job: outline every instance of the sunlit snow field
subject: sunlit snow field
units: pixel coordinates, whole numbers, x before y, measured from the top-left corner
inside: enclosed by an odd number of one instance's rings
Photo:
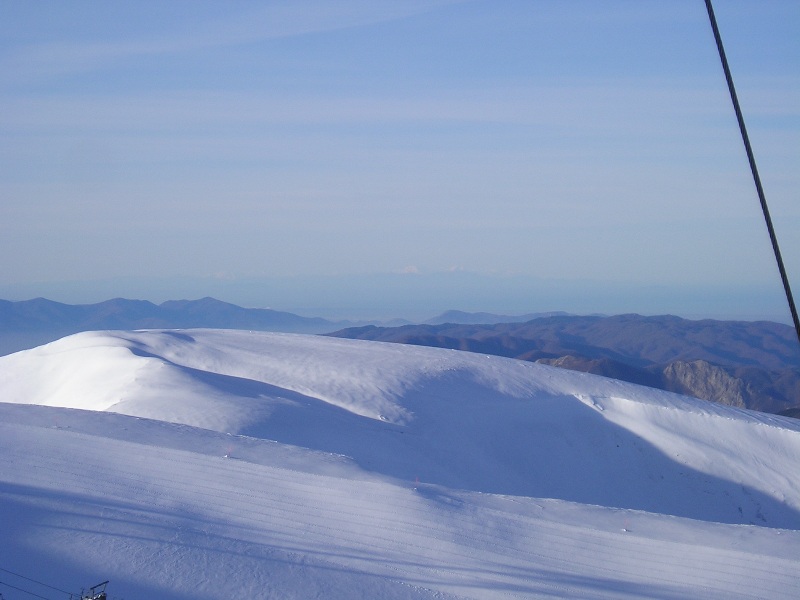
[[[83,333],[0,359],[0,567],[62,589],[76,590],[109,578],[111,597],[175,599],[263,598],[800,598],[800,421],[725,407],[603,378],[515,360],[449,350],[300,335],[208,330]],[[52,599],[60,596],[6,574],[0,578]],[[0,587],[8,600],[18,592]]]

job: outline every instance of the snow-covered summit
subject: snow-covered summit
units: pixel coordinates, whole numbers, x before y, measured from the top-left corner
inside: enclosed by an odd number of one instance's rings
[[[51,557],[53,577],[90,570],[119,581],[128,590],[158,589],[163,598],[180,598],[193,578],[197,597],[217,598],[281,581],[281,585],[261,597],[306,597],[313,588],[328,597],[536,597],[687,597],[759,597],[766,583],[754,585],[745,565],[756,565],[775,598],[799,592],[800,518],[800,428],[794,420],[729,408],[612,380],[514,360],[448,350],[301,335],[235,331],[187,330],[80,333],[41,347],[0,358],[1,440],[4,462],[0,507],[19,516],[2,534],[13,542],[0,555],[24,573],[26,557]],[[47,531],[63,541],[73,526],[82,558],[58,550]],[[695,570],[699,560],[713,563],[714,574]],[[242,573],[240,581],[223,575],[231,567]],[[361,586],[368,593],[345,594],[350,585]],[[125,562],[132,551],[142,559]],[[155,568],[153,560],[174,565]]]

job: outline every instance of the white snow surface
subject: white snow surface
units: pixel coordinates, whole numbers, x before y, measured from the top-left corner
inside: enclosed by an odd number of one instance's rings
[[[9,585],[53,599],[67,596],[30,580],[72,592],[109,578],[109,597],[126,599],[321,598],[517,598],[794,599],[800,597],[800,426],[796,420],[726,407],[613,380],[510,359],[449,350],[324,337],[244,331],[186,330],[83,333],[0,359],[0,591],[7,600],[29,597]]]

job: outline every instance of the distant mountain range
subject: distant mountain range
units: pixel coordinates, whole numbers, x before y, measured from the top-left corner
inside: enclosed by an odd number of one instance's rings
[[[0,356],[46,343],[74,333],[95,330],[115,330],[210,328],[320,334],[368,324],[395,326],[410,324],[404,319],[395,319],[381,323],[374,321],[334,321],[316,317],[304,317],[293,313],[269,309],[247,308],[207,297],[197,300],[172,300],[157,304],[148,301],[117,298],[94,304],[74,305],[61,303],[43,298],[21,301],[0,300]],[[496,323],[526,321],[543,316],[563,315],[567,313],[533,313],[520,316],[502,315],[483,312],[477,313],[449,310],[426,322],[431,324],[448,323]]]
[[[672,316],[645,317],[638,315],[600,316],[578,316],[560,312],[534,313],[517,316],[449,310],[421,325],[398,321],[378,325],[309,317],[268,309],[245,308],[208,297],[198,300],[178,300],[155,304],[147,301],[118,298],[94,304],[70,305],[41,298],[16,302],[0,300],[0,356],[30,348],[82,331],[111,330],[213,328],[319,334],[449,348],[522,359],[600,375],[735,406],[796,416],[800,413],[800,346],[791,327],[777,323],[704,320],[694,321]]]
[[[777,413],[795,414],[800,402],[800,347],[793,328],[778,323],[705,320],[692,321],[672,316],[647,317],[638,315],[600,316],[541,316],[523,323],[460,324],[456,323],[412,325],[391,328],[371,326],[351,328],[329,334],[333,336],[450,348],[540,362],[574,370],[593,373],[735,406]]]
[[[80,305],[63,304],[42,298],[15,302],[0,300],[0,355],[36,346],[81,331],[117,329],[122,330],[176,328],[213,328],[305,333],[323,333],[354,325],[351,321],[330,321],[325,319],[304,317],[292,313],[266,309],[244,308],[208,297],[198,300],[186,300],[168,301],[157,305],[148,301],[118,298],[94,304]]]

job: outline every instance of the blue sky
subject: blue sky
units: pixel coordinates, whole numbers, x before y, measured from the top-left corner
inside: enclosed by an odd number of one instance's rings
[[[93,302],[117,295],[155,300],[211,295],[242,304],[346,316],[408,316],[445,310],[631,312],[789,319],[779,280],[702,1],[380,1],[370,0],[267,2],[30,2],[4,0],[0,2],[0,237],[0,298],[44,296],[68,302]],[[715,8],[790,278],[800,289],[800,2],[716,0]]]

